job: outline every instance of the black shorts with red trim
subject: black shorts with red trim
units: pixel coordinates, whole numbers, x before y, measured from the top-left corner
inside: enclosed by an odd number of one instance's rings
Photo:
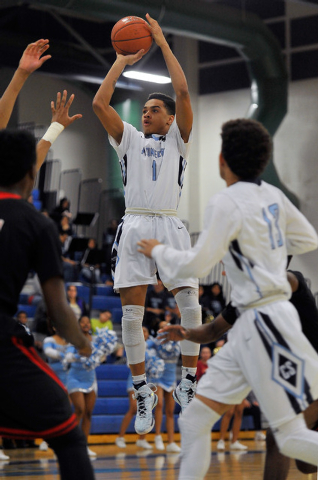
[[[63,435],[71,431],[77,425],[76,418],[72,411],[69,399],[65,388],[53,371],[39,356],[33,346],[33,338],[14,319],[15,325],[13,329],[9,328],[11,335],[5,337],[3,329],[0,338],[0,436],[19,439],[34,438],[43,438],[47,439]],[[0,326],[2,326],[3,316],[0,316]]]

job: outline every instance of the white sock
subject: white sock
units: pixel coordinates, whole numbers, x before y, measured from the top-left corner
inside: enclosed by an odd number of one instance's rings
[[[195,366],[194,368],[190,367],[186,367],[182,366],[182,372],[181,370],[182,376],[182,378],[186,378],[186,377],[189,373],[191,376],[195,376],[197,371],[197,369]]]

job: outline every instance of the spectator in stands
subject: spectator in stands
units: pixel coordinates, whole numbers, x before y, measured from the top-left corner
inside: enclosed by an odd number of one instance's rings
[[[21,292],[21,294],[27,295],[28,297],[27,303],[30,304],[37,305],[40,301],[42,298],[42,291],[38,276],[33,271],[31,272],[30,272]]]
[[[63,214],[67,216],[68,216],[70,220],[72,216],[70,210],[70,201],[65,197],[60,200],[60,201],[59,205],[54,208],[50,215],[53,220],[59,225],[61,221],[62,217]]]
[[[70,365],[67,382],[67,389],[74,407],[76,416],[87,439],[90,431],[92,413],[95,405],[97,394],[97,383],[95,369],[87,370],[81,361],[77,351],[74,346],[70,345],[67,348],[66,360],[70,363]],[[79,325],[81,330],[88,339],[92,342],[90,318],[86,316],[82,316],[79,320]],[[96,453],[87,448],[88,453],[90,457],[96,457]]]
[[[106,273],[109,277],[111,280],[111,254],[112,248],[115,238],[118,226],[119,223],[117,219],[111,219],[106,230],[103,234],[103,245],[102,247],[105,252],[106,269]]]
[[[212,315],[215,319],[220,312],[225,308],[226,303],[225,299],[223,295],[223,288],[221,284],[215,281],[211,286],[205,297],[202,300],[207,315]]]
[[[21,310],[19,312],[18,310],[16,317],[17,321],[24,325],[25,326],[27,326],[27,320],[28,322],[27,313],[25,311]]]
[[[88,310],[87,306],[85,302],[82,298],[77,295],[77,287],[74,285],[69,285],[67,288],[67,300],[70,306],[73,310],[78,320],[81,316],[85,315],[86,317],[88,314]]]
[[[89,256],[94,252],[98,251],[95,238],[89,238],[88,241],[87,248],[84,253],[81,262],[82,267],[81,271],[81,275],[84,281],[95,284],[97,283],[101,283],[101,275],[100,264],[90,261]]]
[[[91,318],[92,335],[93,334],[94,336],[97,332],[96,331],[97,328],[103,328],[107,327],[111,330],[113,330],[112,315],[111,311],[109,310],[101,310],[99,314],[99,318]]]
[[[65,282],[74,282],[78,281],[78,263],[70,258],[67,252],[68,245],[67,242],[68,238],[68,234],[61,229],[59,232],[59,237],[61,244],[62,252],[63,270],[64,278]]]
[[[207,361],[211,358],[212,354],[211,349],[207,346],[202,345],[204,346],[201,346],[199,358],[197,366],[197,372],[196,376],[198,382],[208,367]]]
[[[68,237],[72,237],[74,234],[73,228],[69,217],[67,213],[68,212],[63,212],[59,224],[59,229],[64,232],[68,234]]]
[[[166,290],[161,280],[158,278],[158,283],[148,288],[146,297],[145,308],[145,313],[144,317],[143,324],[148,328],[152,335],[158,330],[157,326],[158,322],[166,320],[165,319]]]

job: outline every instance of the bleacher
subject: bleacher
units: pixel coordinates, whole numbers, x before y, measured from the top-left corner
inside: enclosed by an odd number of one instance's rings
[[[127,390],[127,380],[129,369],[127,365],[106,363],[99,366],[96,370],[98,385],[98,396],[93,413],[91,429],[91,435],[110,434],[118,434],[122,420],[129,407],[129,402]],[[98,310],[108,309],[112,313],[114,329],[118,336],[118,341],[121,341],[121,321],[122,311],[120,298],[114,294],[113,288],[105,285],[95,285],[90,293],[91,286],[80,283],[71,283],[76,285],[79,297],[82,297],[88,304],[91,296],[92,303],[91,317]],[[25,295],[20,295],[18,310],[24,310],[26,312],[31,324],[36,310],[36,305],[28,304],[28,297]],[[243,417],[242,426],[242,430],[250,430],[254,429],[252,417]],[[176,403],[174,418],[175,416],[175,431],[179,432],[177,419],[181,408]],[[127,429],[127,433],[134,433],[134,418]],[[220,420],[214,427],[212,431],[219,431]],[[163,414],[162,431],[165,431],[165,416]]]

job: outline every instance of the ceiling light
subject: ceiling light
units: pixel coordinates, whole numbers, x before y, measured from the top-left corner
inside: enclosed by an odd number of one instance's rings
[[[171,83],[171,79],[168,77],[160,75],[157,75],[146,73],[134,71],[128,71],[123,73],[123,76],[136,80],[140,80],[155,83],[164,84]]]

